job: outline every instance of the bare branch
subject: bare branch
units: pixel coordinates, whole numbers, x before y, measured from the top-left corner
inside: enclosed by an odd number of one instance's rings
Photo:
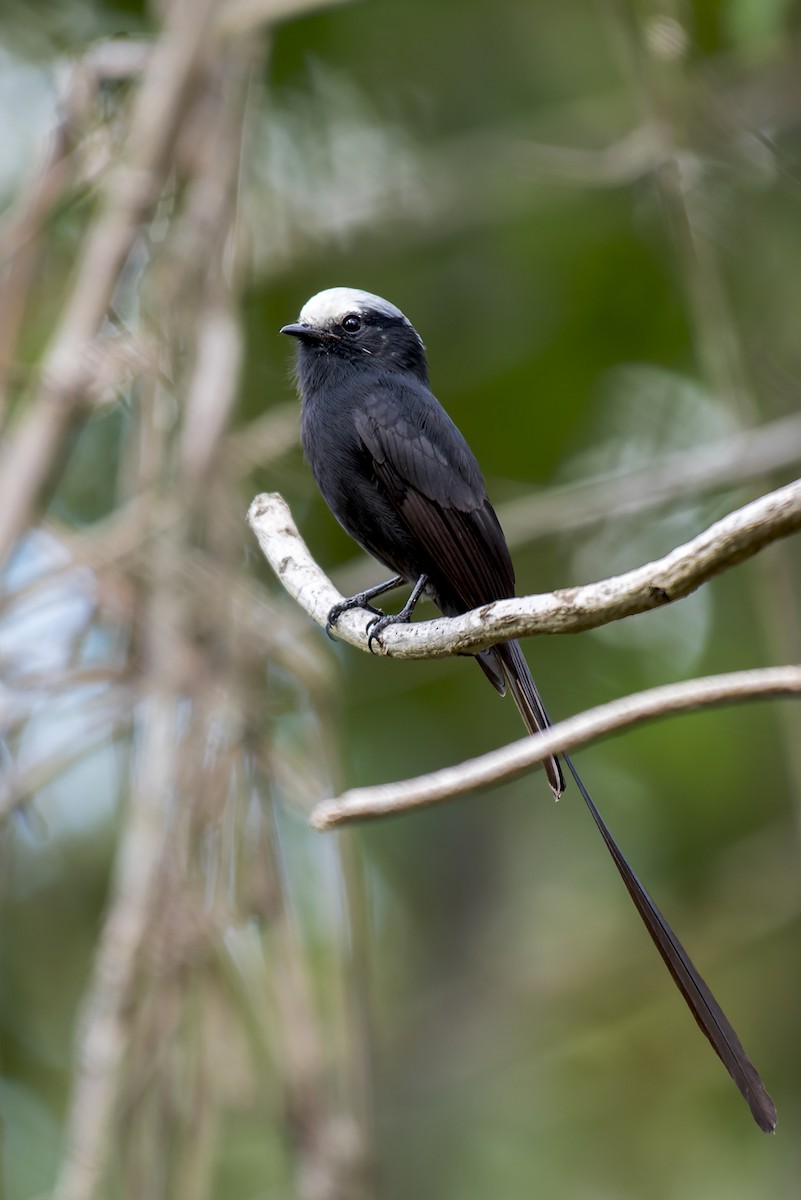
[[[801,665],[744,671],[680,682],[637,693],[588,710],[555,725],[543,733],[530,736],[479,757],[410,780],[351,790],[321,803],[312,811],[311,824],[321,831],[354,820],[382,816],[441,802],[474,790],[515,778],[550,756],[649,721],[669,715],[760,698],[801,695]]]
[[[548,594],[519,597],[488,604],[462,616],[391,627],[383,632],[378,652],[398,658],[444,657],[453,654],[469,654],[510,638],[559,633],[572,633],[597,627],[628,616],[658,608],[686,596],[720,572],[751,557],[767,545],[801,529],[801,481],[796,481],[732,512],[668,555],[617,577]],[[343,598],[313,560],[294,523],[286,503],[276,492],[255,497],[247,516],[263,552],[285,588],[318,623],[324,626],[331,607]],[[343,613],[336,626],[340,639],[365,651],[370,614],[361,609]]]

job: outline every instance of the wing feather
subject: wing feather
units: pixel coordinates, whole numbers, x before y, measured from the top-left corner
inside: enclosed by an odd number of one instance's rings
[[[423,551],[433,583],[450,609],[459,611],[514,594],[514,572],[505,539],[486,492],[479,466],[461,434],[430,392],[421,385],[403,389],[402,400],[398,389],[375,386],[355,416],[357,431],[373,462],[374,471],[386,495]]]

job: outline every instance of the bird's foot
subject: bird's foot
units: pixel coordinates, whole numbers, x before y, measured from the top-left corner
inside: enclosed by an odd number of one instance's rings
[[[423,574],[418,579],[407,602],[399,613],[387,615],[368,602],[372,599],[405,583],[403,576],[396,576],[389,580],[341,601],[329,610],[326,623],[326,633],[332,638],[332,631],[342,613],[359,607],[375,615],[367,625],[368,637],[368,648],[373,652],[373,643],[384,629],[392,624],[407,623],[410,619],[416,604],[427,583],[427,577]]]
[[[382,618],[384,614],[382,610],[376,608],[368,602],[368,596],[364,593],[360,593],[340,602],[330,609],[327,618],[325,628],[327,634],[333,641],[333,630],[340,617],[344,612],[359,608],[375,614],[376,619]]]
[[[379,638],[383,630],[393,625],[409,623],[411,617],[411,613],[406,613],[405,608],[398,613],[386,615],[387,614],[380,613],[369,622],[366,628],[368,636],[368,648],[371,653],[374,652],[373,647],[373,642]]]
[[[367,626],[368,640],[368,649],[373,653],[373,642],[379,638],[384,629],[392,625],[409,623],[417,603],[427,584],[428,580],[427,575],[421,575],[417,580],[411,594],[402,609],[396,614],[385,615],[381,614],[369,622]]]
[[[391,590],[403,584],[404,580],[402,576],[397,575],[388,580],[364,590],[334,605],[329,611],[326,623],[326,633],[332,638],[332,630],[343,612],[358,608],[364,609],[374,614],[378,619],[384,616],[383,610],[378,609],[369,603],[370,600]]]

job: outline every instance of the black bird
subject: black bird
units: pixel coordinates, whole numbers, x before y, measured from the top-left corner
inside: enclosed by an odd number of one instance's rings
[[[376,614],[370,628],[370,643],[389,624],[409,620],[419,596],[427,594],[445,615],[457,615],[515,593],[515,576],[505,537],[486,493],[480,467],[460,432],[430,390],[424,343],[403,313],[385,299],[361,290],[339,287],[319,292],[303,306],[298,321],[280,330],[298,340],[297,379],[301,402],[302,446],[321,492],[336,519],[359,545],[393,572],[393,579],[356,595],[330,610],[329,628],[347,608],[365,607]],[[585,801],[629,893],[674,980],[699,1025],[738,1086],[761,1130],[775,1131],[776,1109],[737,1035],[679,941],[619,849],[568,755],[563,758]],[[501,695],[507,686],[531,734],[551,724],[518,643],[513,641],[477,654],[477,662]],[[398,614],[386,616],[369,603],[374,597],[404,584],[413,585],[410,598]],[[565,786],[559,760],[552,757],[544,765],[550,787],[558,798]]]

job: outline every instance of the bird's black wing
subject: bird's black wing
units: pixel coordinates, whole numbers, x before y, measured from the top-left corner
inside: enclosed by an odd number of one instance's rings
[[[400,388],[394,383],[386,386],[376,384],[364,398],[355,415],[357,431],[372,460],[375,476],[431,565],[432,580],[449,607],[467,609],[514,594],[514,571],[505,538],[488,498],[479,466],[460,432],[430,392],[413,382]]]

